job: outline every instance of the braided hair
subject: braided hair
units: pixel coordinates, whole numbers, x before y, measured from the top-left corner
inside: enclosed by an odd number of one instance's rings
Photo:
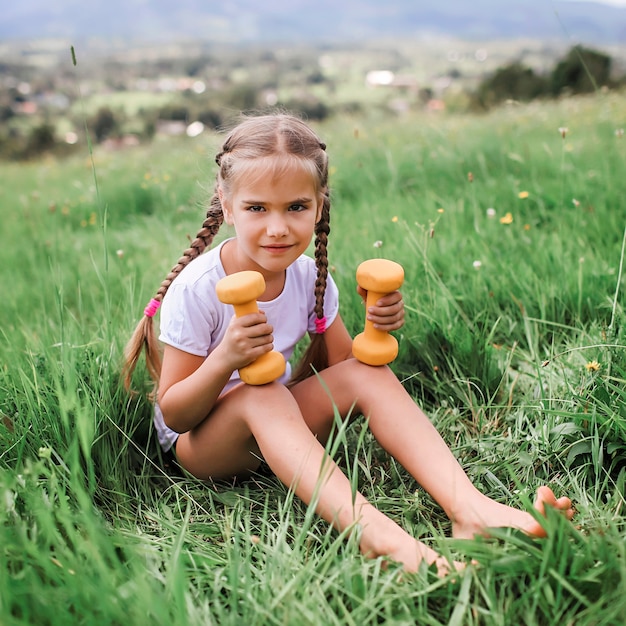
[[[210,247],[224,220],[223,210],[218,191],[220,187],[226,195],[246,176],[254,176],[259,157],[287,157],[286,162],[296,162],[310,171],[319,191],[323,193],[323,204],[320,218],[315,227],[315,261],[317,269],[315,288],[315,312],[318,320],[324,320],[324,302],[328,270],[327,247],[330,217],[330,199],[328,189],[328,159],[325,151],[326,147],[308,125],[296,117],[285,113],[245,117],[228,135],[215,159],[218,166],[215,188],[202,226],[195,238],[175,264],[160,285],[125,348],[122,377],[125,387],[130,389],[132,376],[142,352],[145,350],[146,366],[153,381],[158,384],[161,368],[161,360],[158,343],[154,330],[153,317],[173,281],[188,264]],[[327,367],[327,355],[322,333],[317,333],[313,337],[310,344],[294,374],[292,383],[302,380],[313,373]]]

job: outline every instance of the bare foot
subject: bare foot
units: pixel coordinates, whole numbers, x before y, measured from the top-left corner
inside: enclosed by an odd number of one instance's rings
[[[504,527],[518,529],[533,537],[546,537],[546,531],[536,518],[529,513],[496,502],[481,494],[480,498],[468,505],[459,508],[458,515],[454,515],[452,533],[455,538],[471,539],[478,535],[488,534],[488,528],[500,528]],[[556,498],[552,490],[546,486],[541,486],[537,491],[534,507],[540,515],[545,516],[547,507],[551,507],[562,513],[568,520],[572,519],[574,513],[570,499],[566,497]]]
[[[435,564],[438,577],[446,577],[452,571],[460,571],[465,568],[465,564],[457,561],[450,561],[445,557],[441,555],[421,542],[409,536],[411,546],[408,541],[406,546],[400,546],[395,550],[388,552],[384,555],[393,560],[402,564],[405,571],[414,573],[417,572],[422,561],[429,565]]]
[[[423,560],[429,566],[435,563],[438,577],[444,577],[452,571],[459,571],[465,568],[465,564],[457,561],[450,561],[422,542],[417,540],[388,518],[384,530],[379,528],[377,533],[368,532],[367,527],[363,528],[360,543],[360,549],[363,555],[369,558],[386,557],[391,560],[402,564],[404,571],[411,573],[417,573]]]

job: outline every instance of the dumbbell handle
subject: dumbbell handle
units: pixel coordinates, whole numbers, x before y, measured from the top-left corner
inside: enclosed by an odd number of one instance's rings
[[[366,300],[366,313],[364,331],[354,338],[352,348],[353,355],[360,361],[367,364],[376,366],[388,364],[395,359],[398,353],[398,341],[386,331],[375,328],[373,322],[367,319],[367,311],[388,293],[400,288],[404,279],[404,272],[402,267],[395,262],[383,259],[372,259],[361,264],[357,270],[357,279],[361,288],[367,291]]]

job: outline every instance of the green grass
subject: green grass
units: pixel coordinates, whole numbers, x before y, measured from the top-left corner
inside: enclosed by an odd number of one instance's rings
[[[392,366],[416,400],[424,406],[474,482],[489,496],[516,506],[529,506],[536,486],[544,483],[573,498],[577,510],[575,527],[549,515],[550,539],[535,542],[510,531],[471,542],[449,540],[449,520],[404,471],[380,450],[359,419],[336,436],[336,457],[359,489],[416,536],[431,537],[440,551],[480,562],[453,580],[437,580],[431,572],[399,577],[397,568],[361,558],[356,545],[328,528],[274,479],[260,476],[242,485],[207,485],[165,469],[151,433],[150,404],[144,396],[128,397],[118,384],[121,351],[144,306],[201,223],[213,181],[216,138],[178,139],[116,153],[96,152],[81,159],[4,166],[0,197],[5,284],[0,304],[0,621],[4,624],[417,624],[622,624],[626,613],[625,514],[626,417],[623,260],[626,142],[614,133],[626,120],[623,94],[602,94],[589,98],[504,108],[485,116],[408,116],[400,119],[344,118],[321,127],[332,160],[333,212],[329,263],[342,292],[341,312],[352,334],[363,326],[353,274],[359,261],[376,256],[390,257],[405,266],[407,323],[398,336],[402,350]],[[135,382],[147,391],[147,377],[142,371]]]

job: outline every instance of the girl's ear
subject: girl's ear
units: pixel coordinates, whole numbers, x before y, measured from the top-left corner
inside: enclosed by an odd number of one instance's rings
[[[225,221],[227,225],[233,225],[233,218],[231,209],[225,193],[223,191],[222,187],[218,185],[218,194],[224,217],[224,221]]]
[[[317,207],[315,223],[317,224],[320,220],[322,215],[323,207],[325,199],[326,192],[322,190],[318,195]]]

